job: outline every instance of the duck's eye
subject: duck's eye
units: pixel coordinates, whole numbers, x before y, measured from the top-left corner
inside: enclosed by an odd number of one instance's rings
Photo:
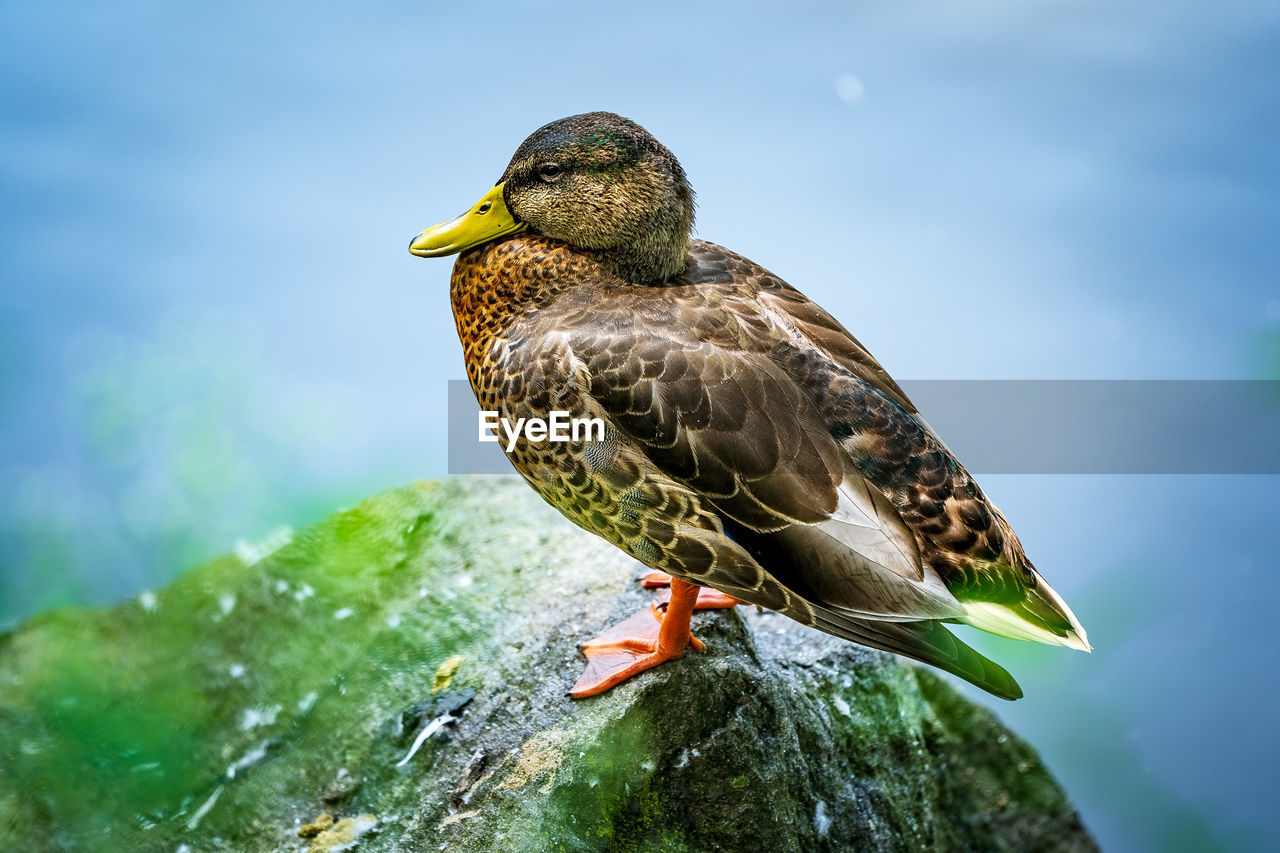
[[[563,172],[562,168],[553,163],[548,163],[539,167],[538,172],[539,176],[545,181],[552,182],[559,178]]]

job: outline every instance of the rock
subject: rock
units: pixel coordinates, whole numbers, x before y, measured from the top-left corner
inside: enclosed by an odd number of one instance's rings
[[[42,614],[0,639],[0,850],[238,850],[946,850],[1070,851],[1095,849],[1077,815],[1031,748],[929,671],[745,608],[695,615],[695,629],[709,650],[666,665],[593,700],[571,701],[565,695],[583,665],[574,645],[645,605],[650,596],[632,581],[640,568],[617,550],[564,521],[518,481],[486,478],[392,489],[270,548],[248,548],[184,574],[167,589],[105,611],[70,609]]]

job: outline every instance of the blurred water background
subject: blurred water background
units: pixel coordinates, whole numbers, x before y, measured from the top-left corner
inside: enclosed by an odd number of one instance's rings
[[[968,2],[931,4],[448,4],[0,4],[0,626],[61,603],[113,601],[164,583],[179,569],[286,525],[303,525],[380,488],[445,474],[445,380],[463,375],[446,293],[450,263],[414,260],[404,248],[413,232],[464,209],[492,184],[525,134],[551,119],[596,108],[618,111],[642,123],[679,155],[699,194],[698,234],[761,262],[825,305],[901,379],[1280,378],[1280,8],[1273,3]],[[1045,754],[1106,849],[1125,850],[1279,849],[1280,734],[1273,724],[1279,657],[1271,634],[1275,476],[999,476],[979,478],[1016,526],[1036,564],[1075,607],[1098,651],[1091,656],[997,640],[980,641],[1022,680],[1028,698],[995,709]]]

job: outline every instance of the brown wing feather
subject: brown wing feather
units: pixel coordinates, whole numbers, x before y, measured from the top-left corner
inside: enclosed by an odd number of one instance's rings
[[[754,355],[688,339],[677,331],[697,315],[654,325],[641,317],[620,335],[639,344],[628,353],[613,346],[618,336],[598,331],[570,337],[568,345],[591,379],[587,393],[629,439],[639,444],[658,468],[714,501],[721,512],[755,529],[776,530],[793,523],[819,523],[836,509],[836,487],[843,477],[843,452],[820,424],[816,412],[792,381],[775,365]],[[662,369],[645,369],[649,363],[637,357],[637,352],[663,352]]]
[[[568,333],[564,344],[587,378],[589,398],[662,475],[689,489],[712,508],[737,544],[754,548],[750,564],[736,559],[716,566],[717,582],[684,559],[676,572],[732,593],[728,585],[750,589],[759,583],[757,565],[789,591],[845,614],[894,619],[955,618],[963,612],[937,576],[922,565],[916,540],[888,501],[850,469],[846,453],[822,423],[819,412],[795,381],[767,357],[759,341],[737,339],[735,349],[706,340],[715,336],[700,328],[706,306],[687,300],[667,299],[665,314],[650,300],[635,307],[629,323],[599,322]],[[614,346],[620,336],[631,342],[627,349]],[[607,299],[595,311],[606,314],[611,307]],[[748,572],[743,579],[731,576],[738,569]]]

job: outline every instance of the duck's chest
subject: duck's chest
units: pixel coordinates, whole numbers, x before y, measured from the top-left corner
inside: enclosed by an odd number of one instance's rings
[[[581,485],[600,459],[599,448],[591,445],[603,441],[604,421],[575,371],[564,327],[580,320],[591,304],[571,258],[539,238],[502,244],[462,255],[455,267],[451,290],[451,301],[468,379],[487,423],[516,469],[554,504],[553,496],[571,483]]]
[[[467,311],[477,305],[475,300],[454,302],[469,383],[506,456],[531,487],[572,521],[642,559],[648,552],[639,531],[640,519],[634,506],[647,485],[638,449],[616,429],[589,392],[589,383],[566,343],[568,336],[554,328],[544,328],[527,317],[506,316],[496,322]]]
[[[565,335],[539,321],[537,309],[516,312],[501,306],[497,308],[469,298],[458,299],[455,293],[454,311],[468,379],[474,393],[483,410],[495,412],[513,424],[518,420],[529,422],[551,422],[553,418],[565,414],[576,416],[583,414],[590,402],[580,377],[574,375],[574,360]]]

